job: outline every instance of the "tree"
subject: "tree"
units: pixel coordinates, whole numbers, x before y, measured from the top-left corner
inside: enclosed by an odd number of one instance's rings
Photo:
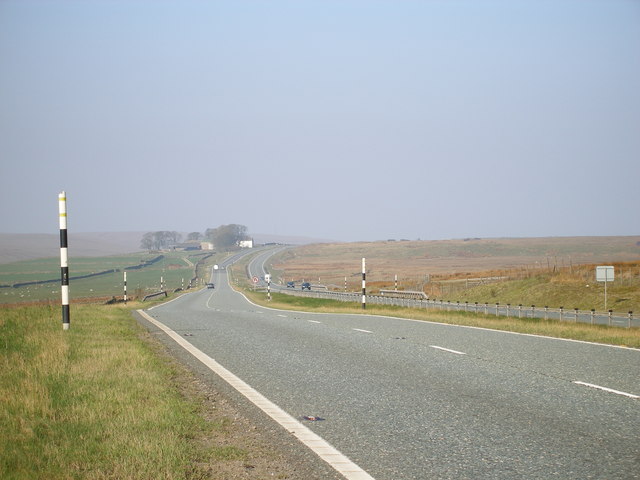
[[[149,232],[144,234],[140,245],[141,248],[149,250],[159,250],[166,248],[179,242],[182,236],[176,231],[157,231],[155,232]]]
[[[223,225],[213,229],[210,228],[205,231],[205,237],[209,240],[213,242],[217,249],[222,250],[230,250],[237,246],[239,241],[247,239],[247,227],[242,225],[232,224],[228,225]]]

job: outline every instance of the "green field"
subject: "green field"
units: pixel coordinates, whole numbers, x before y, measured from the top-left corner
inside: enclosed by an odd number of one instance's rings
[[[143,268],[127,270],[127,292],[129,297],[136,297],[160,290],[160,281],[163,280],[166,289],[171,291],[188,285],[189,281],[195,276],[195,264],[207,255],[203,252],[164,252],[160,253],[138,253],[134,254],[102,257],[78,257],[69,259],[70,289],[71,300],[80,298],[122,296],[124,288],[123,273],[127,267],[135,266],[162,255],[163,259]],[[0,284],[5,287],[0,289],[0,303],[12,303],[32,301],[55,300],[60,299],[60,267],[58,258],[44,258],[46,259],[29,260],[0,265]],[[23,286],[16,288],[10,286],[18,283],[40,281],[55,280],[51,283]],[[118,271],[88,278],[74,279],[75,277],[113,269]],[[202,271],[198,273],[201,279],[206,279],[206,272]]]

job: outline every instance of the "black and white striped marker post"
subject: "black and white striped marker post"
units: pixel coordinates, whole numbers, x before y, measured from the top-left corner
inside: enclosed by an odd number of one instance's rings
[[[124,302],[126,306],[127,300],[127,273],[128,272],[124,271]]]
[[[365,259],[363,256],[362,261],[362,308],[366,310],[366,274]]]
[[[63,330],[68,330],[70,326],[69,299],[69,281],[68,258],[67,216],[66,199],[66,194],[64,191],[59,194],[59,215],[60,237],[60,252],[61,274],[61,294],[62,312]]]

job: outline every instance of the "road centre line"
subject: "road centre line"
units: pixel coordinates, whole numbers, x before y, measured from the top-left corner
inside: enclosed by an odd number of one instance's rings
[[[574,381],[573,383],[584,386],[601,390],[606,392],[624,396],[634,399],[640,399],[640,396],[625,392],[616,390],[601,386],[580,381]]]
[[[365,333],[369,333],[369,334],[373,333],[372,331],[364,330],[365,329],[352,328],[352,330],[361,332]]]
[[[180,335],[152,317],[143,310],[136,310],[141,316],[164,332],[178,344],[220,377],[294,436],[317,455],[348,480],[374,480],[374,478],[321,437],[265,397],[245,382],[200,350],[187,341]]]
[[[466,355],[466,353],[438,346],[434,345],[430,345],[430,347],[436,349],[460,355]]]

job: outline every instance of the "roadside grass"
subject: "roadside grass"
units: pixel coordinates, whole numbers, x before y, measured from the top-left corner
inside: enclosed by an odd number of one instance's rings
[[[458,312],[430,309],[429,310],[391,306],[367,305],[366,310],[357,302],[350,303],[333,300],[301,297],[278,293],[272,293],[272,300],[268,301],[264,292],[257,292],[244,287],[243,293],[255,303],[265,306],[287,310],[300,310],[324,313],[364,314],[396,317],[474,327],[508,331],[529,334],[615,345],[636,348],[640,348],[640,328],[624,328],[562,321],[548,319],[504,317],[498,317],[470,312]]]
[[[528,306],[533,305],[542,307],[546,305],[556,308],[562,306],[568,309],[590,310],[605,311],[604,300],[604,284],[593,281],[578,279],[573,276],[566,276],[546,274],[542,274],[523,279],[506,281],[473,287],[453,295],[458,299],[471,302],[485,303],[485,302],[516,305],[521,304]],[[625,313],[631,310],[637,313],[640,309],[640,278],[621,279],[608,284],[608,300],[607,309],[611,309],[616,312]]]
[[[215,429],[225,429],[225,422],[207,423],[200,414],[202,402],[182,396],[175,384],[176,368],[156,353],[144,339],[144,329],[135,322],[129,308],[114,306],[72,305],[70,331],[62,331],[59,308],[42,306],[0,309],[0,479],[108,478],[113,479],[184,479],[204,478],[204,468],[198,465],[212,456],[223,460],[241,458],[245,452],[232,445],[208,447],[197,440]]]

